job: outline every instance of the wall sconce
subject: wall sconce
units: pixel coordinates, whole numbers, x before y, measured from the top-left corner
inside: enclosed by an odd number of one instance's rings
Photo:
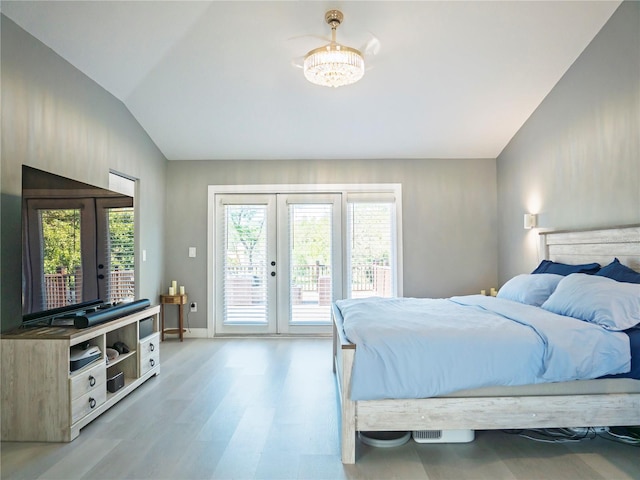
[[[536,228],[537,226],[537,214],[525,213],[524,216],[524,227],[525,229],[529,229]]]

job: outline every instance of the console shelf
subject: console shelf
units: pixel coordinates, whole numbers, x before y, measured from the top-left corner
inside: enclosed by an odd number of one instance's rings
[[[1,403],[2,441],[24,441],[69,442],[78,436],[82,428],[133,391],[149,378],[160,373],[159,348],[160,344],[159,321],[160,306],[154,306],[114,320],[85,329],[76,329],[72,327],[46,327],[24,328],[3,334],[1,338]],[[102,353],[100,358],[70,373],[70,347],[86,344],[99,347]],[[125,343],[130,349],[129,353],[123,354],[106,364],[106,349],[118,341]],[[107,378],[121,371],[124,375],[124,386],[112,393],[107,390]],[[141,338],[140,322],[150,319],[152,324],[151,333]]]
[[[136,355],[137,351],[133,350],[128,353],[119,355],[116,359],[110,361],[106,364],[107,368],[110,368],[115,366],[121,362],[132,356]]]

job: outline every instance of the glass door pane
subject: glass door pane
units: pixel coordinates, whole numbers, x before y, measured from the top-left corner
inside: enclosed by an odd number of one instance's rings
[[[289,209],[289,225],[291,269],[290,289],[291,305],[290,324],[330,323],[330,312],[332,297],[332,271],[331,228],[332,210],[333,204],[290,204]]]
[[[278,291],[283,293],[278,297],[278,333],[329,333],[331,326],[331,303],[341,293],[342,283],[340,227],[341,194],[300,193],[300,194],[278,194],[279,244],[280,271],[286,271],[289,275],[279,277]]]
[[[97,199],[97,253],[98,285],[100,298],[109,303],[135,299],[135,246],[134,223],[135,219],[133,201],[133,197],[123,197],[120,198]]]
[[[76,199],[60,199],[39,198],[27,200],[24,236],[25,261],[29,267],[23,267],[23,281],[29,285],[30,296],[23,298],[23,308],[25,312],[38,312],[43,310],[67,306],[98,298],[95,238],[96,234],[95,221],[95,204],[93,200],[84,198]]]
[[[276,280],[275,247],[275,195],[245,196],[227,195],[220,198],[217,216],[217,263],[220,267],[216,269],[217,284],[216,293],[216,328],[219,333],[274,333],[276,329],[275,322],[275,284]]]
[[[51,309],[76,304],[83,300],[82,290],[81,225],[81,209],[39,209],[40,226],[42,234],[42,254],[44,281],[43,309]]]
[[[224,285],[225,323],[267,323],[267,305],[266,286],[267,282],[266,243],[266,205],[226,205],[225,210],[225,230]]]

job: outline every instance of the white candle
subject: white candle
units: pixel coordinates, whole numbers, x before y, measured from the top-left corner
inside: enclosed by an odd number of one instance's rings
[[[486,296],[486,290],[481,290],[480,293],[481,295]]]
[[[169,295],[171,296],[175,295],[175,288],[173,287],[169,287]]]
[[[177,285],[177,281],[173,280],[171,285],[173,289],[174,293],[175,294],[178,290]]]
[[[185,288],[184,286],[180,286],[179,289],[180,295],[184,295],[185,293]]]

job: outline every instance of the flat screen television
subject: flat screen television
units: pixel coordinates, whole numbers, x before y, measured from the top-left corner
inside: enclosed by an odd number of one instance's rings
[[[92,305],[133,300],[135,293],[134,196],[109,190],[24,165],[22,169],[22,310],[23,324],[41,322],[63,313],[82,309]]]

